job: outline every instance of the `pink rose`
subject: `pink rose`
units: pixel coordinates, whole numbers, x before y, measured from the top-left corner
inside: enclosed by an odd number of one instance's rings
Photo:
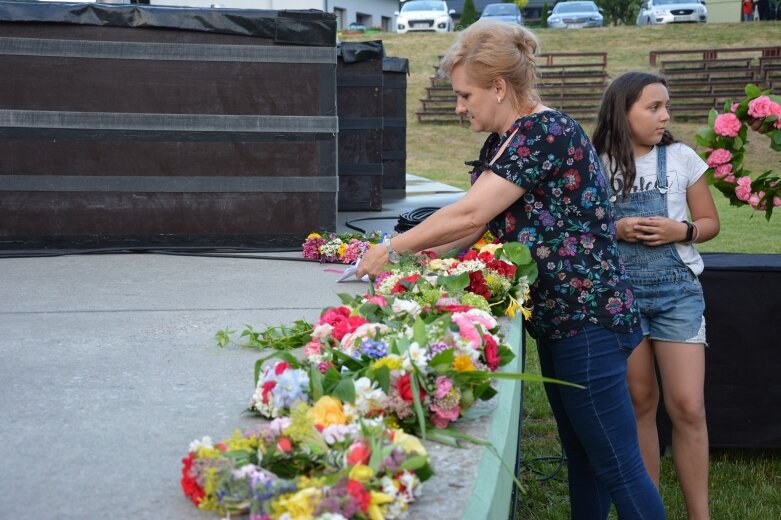
[[[739,103],[733,103],[730,108],[730,111],[734,113],[737,109],[739,105]]]
[[[757,118],[764,118],[774,113],[772,112],[777,109],[778,104],[772,101],[768,96],[761,96],[749,102],[748,107],[748,112],[750,116]]]
[[[732,137],[737,136],[742,124],[735,114],[732,113],[720,114],[715,120],[714,125],[714,131],[721,136]]]
[[[737,183],[738,184],[735,189],[735,193],[738,199],[744,201],[748,201],[752,193],[751,190],[751,178],[747,176],[742,177],[738,178]]]
[[[736,179],[734,175],[729,175],[723,179],[725,182],[732,183],[734,184],[736,181]]]
[[[774,195],[773,202],[773,206],[777,207],[781,206],[781,197],[775,196]]]
[[[712,169],[719,165],[730,162],[733,156],[732,153],[725,149],[720,148],[715,150],[714,150],[706,160],[706,162]]]
[[[434,395],[436,399],[441,399],[445,397],[449,393],[452,388],[453,384],[451,380],[445,376],[438,376],[436,380],[436,385],[437,387]]]
[[[716,167],[714,175],[718,178],[722,178],[727,176],[732,173],[732,163],[725,163],[727,164],[722,164]]]
[[[436,405],[432,405],[430,408],[431,414],[430,418],[435,427],[442,429],[447,427],[449,423],[457,420],[460,414],[460,406],[456,405],[449,409],[444,409]]]
[[[759,204],[760,200],[760,198],[758,194],[752,193],[749,197],[748,202],[753,208],[757,208]]]

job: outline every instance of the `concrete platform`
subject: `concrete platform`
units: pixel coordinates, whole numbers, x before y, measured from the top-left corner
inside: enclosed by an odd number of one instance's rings
[[[252,371],[260,353],[236,347],[217,348],[213,334],[224,327],[241,330],[246,323],[258,328],[318,317],[322,308],[339,304],[337,292],[356,294],[367,289],[363,282],[336,284],[338,266],[299,261],[300,253],[273,253],[260,260],[252,256],[219,257],[154,254],[118,254],[0,259],[0,461],[0,517],[26,519],[153,519],[218,518],[217,514],[200,512],[183,496],[179,483],[182,459],[191,440],[207,435],[215,439],[227,438],[236,428],[249,428],[258,420],[241,415],[253,390]],[[429,444],[437,476],[429,481],[410,518],[507,518],[508,490],[493,455],[478,446],[462,450]],[[489,404],[483,416],[464,424],[464,431],[482,438],[492,438],[511,465],[516,441],[520,386],[502,380],[501,402]],[[446,204],[461,192],[411,178],[409,196],[388,205],[382,213],[392,216],[409,208]],[[362,217],[351,212],[340,216],[340,222]]]

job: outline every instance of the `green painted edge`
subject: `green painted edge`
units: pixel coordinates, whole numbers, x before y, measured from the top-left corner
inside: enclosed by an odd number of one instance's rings
[[[513,480],[493,453],[484,447],[468,502],[462,515],[462,520],[478,520],[483,519],[508,520],[510,514]],[[522,380],[498,380],[497,406],[493,414],[488,435],[488,439],[502,457],[508,467],[514,471],[519,437],[518,429],[522,398]],[[518,372],[524,370],[521,350],[523,329],[523,319],[519,316],[510,320],[507,343],[515,348],[516,356],[513,362],[503,367],[503,371]]]

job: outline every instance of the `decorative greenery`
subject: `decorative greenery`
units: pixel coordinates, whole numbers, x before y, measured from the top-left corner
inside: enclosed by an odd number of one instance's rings
[[[247,339],[243,342],[235,342],[231,339],[236,331],[227,328],[219,330],[215,333],[215,340],[218,346],[222,348],[230,344],[234,344],[241,347],[261,350],[267,348],[282,350],[289,350],[303,346],[307,343],[312,332],[311,324],[303,320],[298,320],[289,326],[283,325],[267,327],[261,331],[257,331],[250,325],[246,325],[239,337]]]
[[[767,135],[770,139],[770,148],[776,152],[781,151],[781,97],[771,95],[769,90],[762,91],[755,85],[749,84],[745,87],[746,97],[735,103],[728,101],[720,115],[714,108],[710,110],[708,127],[702,128],[696,137],[698,144],[706,148],[699,154],[709,165],[707,173],[709,181],[736,206],[749,205],[756,210],[765,212],[765,219],[770,220],[774,207],[781,206],[781,183],[780,172],[770,169],[753,178],[748,169],[742,165],[748,141],[748,133],[749,127]]]

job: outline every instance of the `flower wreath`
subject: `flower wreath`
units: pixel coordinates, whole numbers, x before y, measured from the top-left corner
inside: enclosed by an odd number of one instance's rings
[[[756,210],[765,212],[765,218],[769,221],[774,207],[781,206],[781,173],[770,169],[752,179],[750,171],[742,166],[749,127],[767,135],[770,139],[770,148],[775,151],[781,151],[781,97],[771,95],[769,90],[762,91],[755,85],[749,84],[745,87],[746,97],[738,102],[727,102],[721,115],[713,108],[709,114],[709,126],[702,128],[696,136],[697,143],[705,149],[700,154],[709,167],[707,171],[708,181],[726,196],[734,206],[749,205]]]

